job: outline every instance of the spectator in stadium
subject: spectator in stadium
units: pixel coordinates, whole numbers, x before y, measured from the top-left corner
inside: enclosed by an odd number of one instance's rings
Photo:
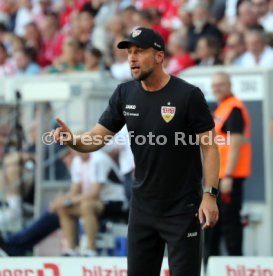
[[[33,22],[31,22],[25,26],[25,36],[24,34],[25,45],[28,47],[34,48],[38,54],[40,52],[42,45],[42,36],[37,24]],[[38,55],[38,60],[40,60],[39,57],[41,55]]]
[[[245,53],[246,49],[244,37],[241,33],[233,32],[235,33],[231,33],[227,38],[226,44],[226,48],[224,52],[224,64],[227,65],[236,65],[240,66],[241,65],[242,55]]]
[[[192,25],[192,16],[193,10],[191,6],[186,4],[183,4],[179,10],[179,17],[182,23],[181,31],[182,30],[184,30],[186,34],[187,33],[189,29]]]
[[[126,24],[122,16],[122,14],[117,14],[110,18],[106,25],[107,39],[107,48],[105,52],[104,53],[104,59],[107,65],[110,67],[113,62],[113,57],[114,59],[113,52],[113,45],[116,41],[120,41],[126,34]]]
[[[10,50],[9,54],[11,55],[16,51],[24,49],[24,40],[23,38],[12,33],[10,36],[11,49]]]
[[[4,155],[3,160],[3,176],[2,191],[5,195],[5,199],[6,207],[2,206],[0,210],[0,231],[16,231],[22,228],[23,219],[22,214],[22,204],[24,197],[28,195],[33,185],[33,171],[29,174],[27,166],[27,161],[33,160],[33,156],[31,154],[24,152],[12,152]]]
[[[32,250],[35,245],[36,245],[49,235],[56,230],[60,228],[59,220],[57,214],[48,209],[37,219],[33,221],[30,225],[18,232],[4,235],[0,235],[0,252],[2,248],[2,255],[17,256],[22,256],[27,255],[28,252]],[[66,166],[66,168],[70,170],[74,154],[70,149],[65,148],[61,153],[61,157]],[[31,133],[36,136],[34,128]],[[53,199],[52,204],[55,203]]]
[[[198,61],[198,66],[210,66],[223,64],[220,58],[220,47],[219,42],[215,37],[209,36],[204,36],[199,39],[197,43],[196,53],[196,57]]]
[[[116,47],[117,43],[116,41],[115,43],[114,41],[112,51],[113,49],[114,60],[110,67],[110,71],[113,77],[118,80],[123,81],[128,80],[131,78],[130,67],[127,60],[127,54],[126,52],[121,50]]]
[[[231,28],[230,32],[237,31],[235,32],[239,32],[243,34],[252,28],[252,27],[257,25],[258,23],[258,19],[254,12],[252,4],[248,1],[243,1],[239,4],[238,9],[238,14],[235,22],[231,27]]]
[[[71,21],[71,17],[73,16],[73,12],[76,10],[75,3],[76,5],[76,1],[72,0],[64,0],[60,1],[62,2],[60,6],[59,17],[60,24],[61,28],[68,27]]]
[[[8,33],[8,29],[6,25],[7,24],[5,24],[2,22],[0,22],[0,42],[3,43],[4,43],[5,39],[5,37],[6,37]]]
[[[226,4],[226,0],[214,0],[216,1],[212,1],[210,9],[211,13],[211,18],[213,22],[217,23],[223,19],[225,14]]]
[[[99,11],[102,5],[103,1],[101,0],[87,0],[86,3],[84,3],[81,9],[82,10],[90,12],[95,16]]]
[[[90,41],[92,33],[94,26],[94,19],[95,15],[89,11],[81,10],[78,15],[79,19],[78,26],[78,34],[76,38],[82,45],[88,45],[86,44]]]
[[[44,67],[50,65],[62,54],[62,50],[64,38],[64,34],[60,31],[59,20],[57,14],[53,13],[48,13],[50,14],[47,14],[42,23],[41,30],[42,38],[42,42],[43,44],[41,50],[39,54],[42,56],[43,64],[39,64]]]
[[[3,43],[0,43],[0,77],[9,76],[15,75],[16,73],[16,69],[12,62],[9,60],[7,50]]]
[[[223,36],[219,29],[215,26],[210,23],[209,22],[209,13],[208,6],[204,3],[200,3],[198,4],[197,4],[193,11],[193,25],[189,28],[188,32],[189,40],[189,50],[192,54],[193,53],[195,52],[197,43],[199,39],[200,38],[204,36],[212,36],[216,38],[219,42],[222,47],[223,45]]]
[[[14,31],[15,27],[15,22],[18,9],[18,2],[20,1],[14,0],[4,0],[6,1],[2,1],[2,4],[1,11],[4,12],[2,13],[8,17],[7,23],[6,21],[4,21],[6,25],[10,31]],[[1,1],[0,4],[1,6]]]
[[[167,46],[168,47],[168,51],[171,56],[167,65],[166,69],[168,73],[175,75],[177,75],[183,70],[194,65],[194,62],[189,53],[187,49],[188,49],[188,45],[187,36],[184,34],[178,31],[171,33]]]
[[[241,66],[249,67],[262,66],[272,66],[273,64],[273,48],[268,45],[267,38],[266,34],[262,31],[256,30],[250,30],[252,31],[248,31],[245,35],[246,49],[247,51],[242,55],[240,63]]]
[[[113,42],[114,41],[117,39],[122,39],[126,33],[126,28],[127,22],[125,23],[122,15],[120,14],[116,14],[112,18],[111,17],[107,23],[107,32],[109,32],[109,34],[111,41],[111,46]]]
[[[215,228],[206,231],[205,264],[210,256],[216,256],[220,255],[220,245],[221,237],[224,239],[228,254],[232,256],[240,256],[244,253],[242,252],[243,236],[243,227],[241,221],[240,212],[242,207],[243,195],[243,183],[249,176],[251,172],[251,155],[250,132],[250,118],[247,109],[242,101],[233,95],[231,81],[229,75],[225,73],[216,73],[212,79],[212,89],[215,97],[218,103],[218,106],[214,113],[216,133],[225,138],[225,144],[219,144],[220,158],[220,185],[219,208],[220,218],[218,223]]]
[[[39,26],[39,27],[41,26],[44,19],[46,15],[47,14],[53,12],[52,1],[53,0],[37,0],[37,2],[36,7],[34,4],[33,10],[33,14],[32,19],[33,17],[33,22]]]
[[[136,7],[132,5],[131,5],[127,7],[121,12],[122,19],[123,17],[123,22],[126,22],[126,27],[125,25],[126,30],[125,31],[125,35],[128,35],[133,29],[137,27],[136,20],[137,22],[138,15],[138,11]]]
[[[269,10],[269,0],[251,0],[251,3],[253,7],[253,10],[258,19],[258,21],[263,27],[266,32],[273,32],[273,12]]]
[[[13,56],[15,61],[15,64],[17,68],[17,74],[20,75],[35,75],[40,73],[40,66],[37,64],[36,59],[36,53],[34,49],[32,48],[24,48],[23,50],[19,50],[15,52]]]
[[[49,235],[60,228],[59,219],[56,214],[49,211],[45,211],[37,220],[35,220],[25,228],[20,231],[6,235],[0,235],[0,256],[27,256],[30,251],[32,251],[34,246],[36,245]]]
[[[83,57],[83,48],[79,41],[71,37],[67,37],[64,42],[63,45],[62,55],[57,59],[55,61],[53,65],[46,69],[46,72],[53,74],[60,73],[79,72],[84,70]]]
[[[22,50],[24,47],[24,42],[23,38],[18,36],[11,32],[7,32],[3,34],[3,40],[2,42],[6,48],[7,53],[10,60],[13,62],[12,60],[12,56],[14,52],[18,50]]]
[[[99,218],[115,214],[118,215],[122,214],[125,201],[126,201],[124,188],[122,184],[122,179],[118,167],[106,151],[111,150],[111,146],[106,146],[106,148],[98,152],[89,154],[83,153],[79,154],[80,156],[74,158],[71,169],[72,182],[73,184],[69,192],[66,196],[56,200],[51,206],[51,210],[58,213],[60,221],[61,227],[68,242],[68,248],[64,254],[66,256],[74,256],[79,254],[77,250],[78,240],[78,220],[80,217],[83,219],[85,232],[88,240],[88,247],[84,255],[87,256],[96,256],[96,235],[99,225]]]
[[[104,69],[104,66],[102,58],[103,57],[101,51],[93,47],[91,46],[93,45],[89,45],[85,48],[84,59],[85,70],[89,72],[97,72]]]
[[[136,27],[139,26],[150,28],[151,28],[157,31],[161,34],[163,38],[165,43],[167,43],[170,32],[160,24],[160,12],[155,8],[148,8],[150,9],[146,9],[140,10],[138,12],[138,20],[136,23]]]
[[[33,9],[32,1],[30,0],[19,0],[19,7],[16,15],[15,24],[15,31],[14,29],[15,34],[22,37],[25,33],[25,26],[29,23],[33,21],[33,14],[32,7]]]

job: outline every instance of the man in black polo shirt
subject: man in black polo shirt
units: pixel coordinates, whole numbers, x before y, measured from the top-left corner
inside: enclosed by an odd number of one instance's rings
[[[214,123],[203,95],[200,89],[182,80],[165,73],[162,66],[164,58],[164,43],[162,37],[155,31],[145,28],[138,28],[131,33],[127,41],[123,41],[118,44],[118,48],[127,49],[133,80],[118,86],[109,101],[109,105],[99,120],[98,124],[90,131],[78,137],[72,141],[73,134],[60,119],[56,119],[61,126],[54,131],[54,141],[63,141],[76,150],[84,152],[94,151],[100,148],[109,135],[114,136],[126,123],[131,137],[131,146],[135,161],[135,181],[132,188],[132,198],[129,222],[128,237],[128,276],[159,276],[164,251],[165,243],[167,244],[170,270],[171,275],[180,276],[184,275],[195,276],[200,275],[201,253],[201,228],[206,228],[214,226],[218,219],[218,211],[215,197],[217,193],[219,166],[218,148],[214,141]],[[94,142],[84,146],[82,136],[87,135]],[[204,194],[202,190],[202,170],[204,170]],[[97,137],[101,137],[101,143],[94,143]],[[203,168],[201,160],[200,146],[203,154]],[[65,137],[62,132],[69,133]],[[199,138],[200,147],[196,142]]]

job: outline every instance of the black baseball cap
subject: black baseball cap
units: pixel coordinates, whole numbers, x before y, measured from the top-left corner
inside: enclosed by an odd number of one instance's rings
[[[117,47],[120,49],[124,49],[128,48],[130,44],[134,44],[141,48],[145,49],[149,48],[153,48],[159,51],[163,51],[165,50],[164,41],[161,35],[157,32],[152,29],[148,28],[141,27],[136,29],[129,35],[129,36],[127,40],[122,41],[118,43]]]

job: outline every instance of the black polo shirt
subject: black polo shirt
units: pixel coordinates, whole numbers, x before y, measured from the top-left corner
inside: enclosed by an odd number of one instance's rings
[[[144,90],[139,81],[131,81],[119,85],[116,89],[109,101],[109,105],[99,120],[100,124],[114,132],[118,132],[126,123],[131,137],[131,146],[136,166],[135,175],[135,182],[132,188],[132,205],[149,213],[161,215],[173,215],[188,212],[195,212],[199,206],[202,194],[202,168],[200,148],[195,142],[195,134],[211,130],[214,126],[214,122],[202,92],[196,87],[172,75],[169,81],[161,90],[150,92]]]

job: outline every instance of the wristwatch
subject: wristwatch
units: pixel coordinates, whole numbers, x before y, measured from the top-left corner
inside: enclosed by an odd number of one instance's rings
[[[216,198],[218,196],[219,192],[220,191],[216,188],[212,186],[208,186],[204,188],[203,193],[208,193],[212,196]]]

